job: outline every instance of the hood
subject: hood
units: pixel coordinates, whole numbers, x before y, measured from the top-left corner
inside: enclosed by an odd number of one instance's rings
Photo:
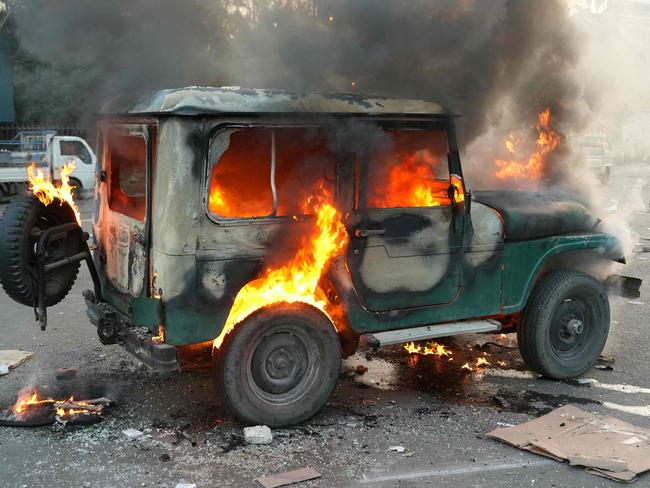
[[[555,195],[546,193],[523,191],[478,191],[473,193],[473,199],[494,209],[501,215],[505,226],[505,241],[525,240],[578,232],[586,232],[593,231],[597,223],[585,205],[569,195]]]

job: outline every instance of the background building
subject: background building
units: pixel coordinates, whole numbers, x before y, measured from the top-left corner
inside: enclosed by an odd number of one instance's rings
[[[14,104],[14,98],[13,81],[11,60],[10,37],[0,32],[0,123],[5,122],[14,122],[15,117]],[[8,11],[4,3],[0,0],[0,31],[7,19]]]

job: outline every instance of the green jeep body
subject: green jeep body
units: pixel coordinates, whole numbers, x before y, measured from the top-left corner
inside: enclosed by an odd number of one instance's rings
[[[229,126],[292,126],[339,123],[356,118],[372,124],[392,123],[414,128],[432,125],[445,128],[450,135],[449,173],[463,176],[454,136],[453,117],[436,103],[343,95],[297,95],[257,90],[194,88],[115,99],[104,108],[105,119],[100,123],[100,134],[117,126],[142,133],[150,153],[146,220],[142,222],[109,209],[106,185],[100,181],[97,187],[93,228],[97,247],[95,262],[101,278],[104,298],[136,326],[147,326],[156,334],[160,324],[164,324],[166,344],[183,345],[213,340],[220,333],[239,289],[259,275],[265,264],[265,258],[279,241],[288,249],[299,244],[286,239],[289,228],[307,224],[284,217],[219,221],[207,209],[210,144],[220,129]],[[338,166],[337,206],[347,217],[345,224],[351,234],[347,254],[338,258],[328,272],[343,305],[352,330],[358,334],[485,317],[506,318],[521,312],[539,275],[554,256],[574,251],[588,251],[604,259],[623,260],[622,251],[616,237],[600,232],[585,207],[577,202],[557,200],[541,195],[515,192],[477,192],[465,212],[453,206],[441,207],[386,209],[354,208],[354,171],[343,157]],[[356,237],[354,232],[362,226],[386,229],[381,236]],[[109,160],[106,148],[101,148],[100,171],[107,172]],[[358,191],[367,183],[361,179]]]
[[[548,193],[497,191],[470,193],[462,182],[463,174],[454,129],[454,115],[433,102],[337,94],[316,94],[232,88],[184,88],[117,97],[103,108],[99,128],[99,159],[94,204],[92,270],[95,292],[85,291],[88,313],[103,343],[120,343],[150,366],[168,370],[179,369],[177,346],[209,343],[221,334],[238,291],[264,271],[278,254],[295,256],[304,234],[313,228],[313,215],[276,216],[275,132],[288,128],[309,128],[333,134],[328,146],[335,157],[335,173],[329,178],[336,205],[350,238],[345,253],[332,260],[320,284],[345,317],[335,334],[325,331],[316,339],[303,331],[332,328],[329,319],[314,311],[276,308],[251,315],[215,354],[227,403],[242,419],[281,426],[305,420],[321,408],[337,382],[341,351],[351,354],[360,340],[372,346],[466,333],[518,330],[522,354],[532,367],[554,378],[574,376],[589,368],[604,346],[609,326],[609,307],[605,290],[606,273],[593,274],[593,264],[625,260],[618,239],[600,230],[599,223],[580,202]],[[421,207],[371,208],[366,204],[372,167],[365,138],[369,130],[415,132],[427,130],[445,135],[449,204]],[[272,132],[271,178],[274,214],[248,218],[221,218],[208,208],[212,170],[230,143],[232,133],[254,128]],[[256,342],[255,327],[269,335],[268,365],[266,373],[250,349]],[[241,392],[247,383],[236,379],[251,372],[266,393]],[[295,391],[303,383],[294,366],[325,389]],[[291,382],[285,389],[268,378],[276,373]],[[257,179],[242,160],[241,179]],[[248,357],[248,366],[239,364],[237,356]],[[283,320],[288,330],[273,331]],[[454,195],[453,178],[462,183]],[[46,300],[41,299],[38,310],[45,310]]]

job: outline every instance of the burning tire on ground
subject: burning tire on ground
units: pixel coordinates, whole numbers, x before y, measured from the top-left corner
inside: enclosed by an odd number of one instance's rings
[[[518,332],[518,339],[520,351],[527,364],[533,369],[547,377],[554,379],[564,379],[576,377],[584,373],[594,365],[603,349],[609,332],[610,312],[607,294],[601,285],[592,277],[576,271],[561,270],[552,272],[542,278],[535,289],[524,312]]]
[[[338,334],[326,315],[315,308],[302,303],[280,303],[257,311],[242,322],[229,334],[217,353],[216,380],[218,389],[227,407],[243,421],[277,427],[298,424],[312,417],[325,405],[337,383],[341,367],[341,350]]]
[[[15,301],[28,306],[32,306],[36,276],[36,258],[35,251],[39,232],[54,226],[76,221],[74,212],[69,205],[55,202],[45,207],[34,195],[23,195],[15,198],[5,211],[0,221],[0,281],[7,294]],[[80,262],[74,262],[47,273],[46,296],[46,305],[51,306],[61,301],[70,290],[76,278],[80,266]],[[47,249],[46,264],[55,261],[63,256],[68,256],[80,252],[81,246],[77,239],[66,239],[64,235],[62,239],[52,239]]]

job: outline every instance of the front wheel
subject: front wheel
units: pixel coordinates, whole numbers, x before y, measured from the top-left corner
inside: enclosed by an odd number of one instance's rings
[[[312,417],[325,405],[338,381],[341,365],[341,349],[338,334],[327,316],[313,307],[300,303],[280,303],[257,311],[242,322],[229,334],[219,350],[216,366],[216,384],[228,409],[245,422],[278,427],[298,424]]]
[[[522,317],[522,321],[518,330],[518,339],[520,351],[528,366],[545,376],[554,379],[574,378],[584,373],[594,365],[603,349],[609,333],[610,312],[608,298],[602,286],[590,276],[574,271],[563,270],[552,272],[543,277],[535,288]]]

